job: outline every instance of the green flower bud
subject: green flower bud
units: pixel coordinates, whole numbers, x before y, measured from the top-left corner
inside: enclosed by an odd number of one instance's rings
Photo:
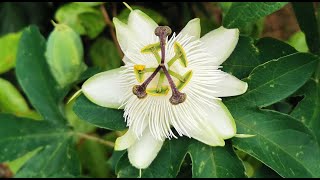
[[[47,42],[46,56],[48,65],[49,65],[51,72],[61,88],[73,83],[78,79],[82,72],[84,72],[87,68],[86,64],[83,61],[83,48],[82,43],[80,37],[73,29],[68,26],[64,24],[54,24],[55,28],[53,32],[51,32]]]

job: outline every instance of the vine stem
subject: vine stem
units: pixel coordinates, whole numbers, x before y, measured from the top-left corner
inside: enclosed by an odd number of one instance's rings
[[[114,148],[115,144],[113,142],[104,140],[100,138],[86,134],[78,132],[74,132],[74,134],[82,138],[89,140],[94,141],[101,144],[109,147]]]
[[[109,16],[105,8],[104,4],[101,4],[100,7],[100,9],[102,13],[106,24],[109,28],[109,30],[111,34],[111,36],[115,44],[116,44],[117,50],[121,58],[124,56],[123,52],[122,52],[119,44],[117,40],[115,32],[112,21],[111,21]]]

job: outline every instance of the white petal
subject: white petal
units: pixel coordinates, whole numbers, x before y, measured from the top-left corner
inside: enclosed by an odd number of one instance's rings
[[[196,100],[190,98],[191,97],[193,98],[190,93],[189,100],[188,97],[185,102],[180,105],[176,106],[177,109],[180,106],[185,108],[181,109],[180,109],[174,117],[178,117],[178,119],[174,120],[177,122],[172,122],[172,123],[176,130],[177,130],[181,129],[180,133],[181,132],[185,135],[193,138],[198,140],[199,141],[211,146],[224,146],[225,144],[224,140],[217,132],[217,131],[209,127],[208,120],[209,115],[207,114],[212,112],[208,112],[208,105],[200,102]],[[210,110],[213,111],[213,109]],[[185,109],[187,110],[182,110]]]
[[[125,54],[122,60],[124,63],[125,64],[132,63],[132,59],[131,61]]]
[[[116,139],[115,144],[114,150],[115,149],[117,151],[121,151],[126,149],[133,145],[136,142],[137,138],[137,137],[129,128],[128,131],[122,136]]]
[[[221,76],[220,80],[216,83],[214,87],[212,87],[212,91],[214,91],[214,96],[217,97],[224,97],[241,95],[247,91],[248,85],[247,83],[240,80],[234,76],[229,74],[222,71],[220,71]]]
[[[208,33],[200,39],[203,43],[203,47],[206,49],[207,53],[208,53],[215,57],[214,59],[215,59],[214,65],[219,65],[223,63],[230,55],[233,51],[238,41],[239,35],[239,30],[237,29],[227,29],[221,26],[221,27],[214,30]]]
[[[153,137],[147,126],[142,136],[139,140],[137,140],[135,144],[128,148],[128,155],[130,163],[135,167],[139,169],[144,169],[148,167],[156,157],[161,148],[163,144],[163,141],[157,140]]]
[[[224,139],[228,139],[236,135],[236,125],[234,120],[232,116],[227,108],[221,101],[222,100],[214,100],[217,106],[214,109],[208,108],[204,111],[207,111],[208,115],[206,119],[205,118],[205,122],[210,130],[215,131],[218,135],[218,136],[223,138]]]
[[[180,105],[176,106],[178,108],[179,106],[183,107],[177,115],[183,121],[176,120],[172,123],[175,129],[182,129],[184,135],[191,136],[191,137],[211,146],[224,146],[225,144],[224,140],[233,137],[236,133],[236,126],[233,118],[228,110],[220,100],[210,99],[206,102],[202,102],[202,100],[195,98],[191,92],[185,102]],[[187,128],[182,126],[187,125]]]
[[[126,52],[127,50],[134,41],[136,41],[136,39],[133,33],[127,25],[122,22],[117,18],[115,18],[114,16],[113,21],[115,27],[117,40],[123,52]]]
[[[146,45],[153,43],[154,40],[158,40],[157,39],[154,33],[155,30],[158,25],[156,22],[147,15],[141,11],[139,10],[134,10],[129,14],[128,21],[128,25],[133,32],[135,37],[140,41]],[[128,37],[126,38],[130,38],[132,37]]]
[[[219,137],[214,131],[210,131],[204,126],[202,126],[202,130],[189,130],[188,133],[191,137],[201,142],[211,146],[224,146],[225,144],[223,138]]]
[[[183,38],[186,35],[192,36],[194,37],[193,40],[196,40],[200,38],[201,28],[200,24],[200,20],[199,18],[195,18],[195,19],[190,20],[185,27],[181,30],[180,35],[181,33]]]
[[[123,97],[126,91],[126,89],[121,86],[120,83],[120,74],[121,68],[116,68],[118,69],[115,69],[96,74],[87,80],[82,86],[82,91],[87,98],[94,103],[101,106],[111,108],[119,108],[121,104],[122,100]]]

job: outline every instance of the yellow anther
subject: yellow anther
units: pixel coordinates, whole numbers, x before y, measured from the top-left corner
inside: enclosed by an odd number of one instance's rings
[[[134,70],[141,71],[143,71],[145,69],[145,65],[134,65]]]

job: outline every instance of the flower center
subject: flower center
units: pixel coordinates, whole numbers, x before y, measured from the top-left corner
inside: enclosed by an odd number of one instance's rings
[[[166,39],[171,33],[171,29],[167,26],[160,26],[155,29],[155,35],[159,37],[160,43],[151,44],[146,46],[141,49],[141,53],[148,53],[153,54],[159,64],[156,68],[148,68],[144,65],[134,65],[134,71],[136,78],[138,82],[143,83],[140,85],[135,85],[132,90],[133,94],[134,94],[140,99],[144,99],[147,95],[160,96],[165,96],[169,93],[169,88],[167,85],[163,85],[166,78],[170,87],[172,91],[172,95],[169,100],[173,105],[179,104],[185,101],[186,97],[185,93],[180,92],[186,85],[190,80],[192,76],[192,70],[188,71],[183,75],[181,75],[170,68],[178,59],[181,66],[185,68],[187,67],[188,63],[185,52],[182,46],[178,42],[174,42],[174,51],[175,55],[167,62],[165,62],[165,47]],[[150,82],[155,78],[158,73],[160,74],[158,80],[158,82],[155,88],[147,88]],[[152,73],[145,81],[144,80],[145,73]],[[172,77],[178,80],[175,84]],[[161,56],[159,55],[159,51],[161,51]]]

